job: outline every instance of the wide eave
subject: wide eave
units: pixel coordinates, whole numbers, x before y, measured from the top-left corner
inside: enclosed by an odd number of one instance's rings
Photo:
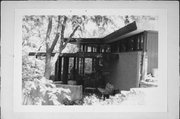
[[[113,42],[120,39],[118,38],[121,37],[132,32],[134,32],[134,33],[131,34],[138,33],[133,31],[136,31],[137,29],[137,27],[136,22],[133,22],[123,27],[108,35],[102,38],[72,38],[70,41],[70,43],[75,44],[82,43],[80,44],[85,44],[87,43],[92,44],[109,43]],[[68,38],[65,38],[66,41]],[[141,31],[137,31],[139,32]]]

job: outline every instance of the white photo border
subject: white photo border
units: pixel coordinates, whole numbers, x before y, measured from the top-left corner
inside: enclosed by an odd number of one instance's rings
[[[37,119],[41,118],[46,119],[71,119],[69,118],[78,119],[82,119],[86,118],[93,119],[99,118],[108,119],[110,118],[115,119],[123,118],[121,119],[142,119],[146,118],[151,119],[178,119],[179,117],[179,66],[179,1],[105,1],[63,1],[2,1],[1,4],[1,118],[6,119]],[[165,72],[162,71],[164,76],[161,78],[167,77],[167,82],[165,79],[167,86],[167,90],[163,90],[168,96],[164,96],[167,101],[166,108],[167,110],[163,112],[159,112],[155,111],[149,112],[141,111],[136,108],[135,112],[125,111],[121,112],[121,110],[118,112],[96,112],[94,111],[86,113],[86,109],[81,112],[80,111],[77,113],[76,109],[65,113],[62,111],[54,111],[53,108],[44,108],[36,106],[26,107],[21,107],[16,104],[15,100],[17,100],[18,94],[16,87],[18,84],[17,80],[15,76],[19,76],[15,74],[14,70],[16,71],[14,59],[14,52],[16,53],[14,48],[16,40],[15,36],[16,24],[17,19],[15,14],[17,10],[27,10],[29,9],[39,10],[48,9],[50,10],[55,9],[57,10],[70,9],[118,9],[125,10],[130,9],[129,13],[135,10],[133,9],[139,9],[139,13],[146,10],[155,10],[155,9],[163,11],[161,19],[160,26],[164,26],[161,29],[166,32],[159,32],[159,38],[163,39],[161,47],[168,47],[160,54],[164,57],[160,60],[159,64],[163,65],[162,69],[165,68]],[[96,108],[91,108],[94,109],[96,110]]]

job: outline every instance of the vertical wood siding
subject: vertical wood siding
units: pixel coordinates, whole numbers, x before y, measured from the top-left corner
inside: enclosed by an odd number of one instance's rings
[[[148,31],[147,34],[147,49],[148,63],[148,70],[147,68],[148,73],[152,73],[152,69],[154,68],[158,68],[158,32],[150,31]]]

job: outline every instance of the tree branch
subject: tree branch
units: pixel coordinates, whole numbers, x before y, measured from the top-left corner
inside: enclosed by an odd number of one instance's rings
[[[58,41],[59,37],[60,36],[61,39],[61,41],[60,41],[60,45],[59,45],[59,53],[56,53],[55,56],[53,58],[51,64],[53,67],[58,58],[58,57],[60,54],[62,50],[62,45],[64,40],[64,31],[65,31],[65,26],[67,21],[67,17],[66,16],[64,16],[64,19],[62,24],[62,27],[61,27],[61,37],[59,33],[58,34],[57,33],[55,38],[56,40],[54,40],[51,47],[53,47],[54,44],[56,44],[57,41]],[[60,25],[60,16],[59,16],[59,22],[58,25]],[[58,29],[57,29],[58,30]],[[57,41],[56,41],[57,40]]]
[[[70,38],[72,38],[77,30],[80,26],[79,25],[77,26],[76,27],[73,31],[70,36]],[[69,41],[68,40],[68,42],[69,42]]]
[[[65,16],[62,27],[61,32],[61,39],[59,49],[59,53],[56,53],[54,57],[53,56],[52,65],[53,67],[58,58],[58,56],[60,56],[62,51],[66,46],[69,41],[70,41],[77,30],[79,26],[79,25],[74,29],[69,38],[65,43],[63,46],[64,38],[65,25],[67,20],[67,17]]]
[[[52,28],[52,17],[49,17],[49,22],[47,31],[46,36],[47,39],[50,35]]]
[[[50,52],[53,52],[55,46],[59,38],[59,33],[57,33],[50,48]]]
[[[50,52],[53,52],[55,45],[56,45],[59,38],[59,34],[61,33],[58,32],[60,27],[60,16],[58,16],[58,21],[57,32],[52,44],[50,48]]]
[[[61,51],[62,47],[64,40],[64,36],[65,26],[67,21],[67,17],[65,16],[64,15],[64,20],[62,25],[61,34],[61,39],[59,49],[60,54],[62,50]]]
[[[62,26],[61,35],[61,39],[65,38],[64,37],[65,26],[66,24],[67,18],[68,17],[64,16],[64,20]]]
[[[49,49],[49,42],[48,41],[50,37],[50,35],[52,28],[52,17],[49,17],[49,21],[47,30],[46,35],[45,42],[46,40],[46,51],[50,50]]]
[[[80,26],[79,25],[77,26],[76,27],[70,35],[70,36],[63,46],[63,50],[65,48],[67,44],[72,38],[77,30]]]

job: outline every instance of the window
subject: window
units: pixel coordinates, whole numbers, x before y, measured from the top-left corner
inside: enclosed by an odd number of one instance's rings
[[[87,74],[92,73],[92,58],[85,58],[85,73],[89,73]]]

